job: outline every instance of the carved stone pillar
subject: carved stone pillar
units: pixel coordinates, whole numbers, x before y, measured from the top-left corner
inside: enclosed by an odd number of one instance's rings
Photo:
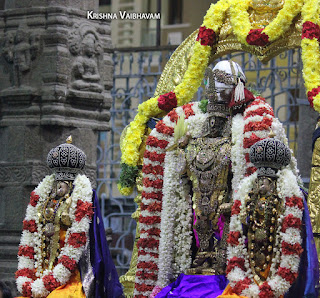
[[[99,130],[109,130],[109,109],[111,105],[112,70],[110,24],[107,20],[98,21],[86,19],[87,9],[98,11],[98,0],[83,1],[77,0],[7,0],[0,14],[0,41],[1,45],[0,60],[0,280],[13,280],[17,264],[16,256],[22,227],[22,222],[32,189],[50,172],[45,163],[47,154],[51,148],[65,141],[67,135],[72,135],[75,145],[84,150],[87,155],[86,173],[94,184],[96,177],[96,148]]]

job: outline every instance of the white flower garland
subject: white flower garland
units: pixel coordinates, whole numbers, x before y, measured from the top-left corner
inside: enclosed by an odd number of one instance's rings
[[[284,294],[289,290],[291,283],[278,274],[278,267],[289,270],[293,273],[298,273],[300,258],[298,254],[288,255],[280,252],[282,243],[286,242],[292,245],[297,244],[301,245],[302,241],[301,230],[296,228],[287,228],[285,232],[281,232],[282,224],[285,217],[291,215],[298,219],[302,220],[302,210],[296,206],[291,207],[285,206],[286,199],[294,196],[302,198],[302,194],[297,183],[298,179],[289,166],[278,172],[279,177],[277,183],[277,189],[278,195],[282,202],[285,213],[279,216],[278,223],[277,235],[274,248],[275,256],[273,260],[269,275],[266,282],[277,297]],[[252,189],[257,174],[255,173],[243,179],[238,190],[233,193],[234,199],[241,201],[240,214],[235,214],[231,216],[230,225],[230,232],[240,232],[239,244],[235,246],[229,244],[228,249],[228,261],[235,257],[244,260],[245,267],[245,271],[236,266],[231,270],[227,276],[230,282],[231,287],[235,287],[237,283],[243,281],[248,277],[252,283],[241,292],[241,296],[252,297],[258,297],[261,289],[253,281],[253,275],[249,264],[248,253],[245,244],[245,237],[243,233],[240,217],[245,211],[245,198]],[[280,140],[283,136],[278,135]]]
[[[42,207],[51,191],[54,180],[54,175],[50,175],[45,177],[32,194],[39,197],[36,206],[28,205],[25,218],[26,221],[35,221],[37,229],[34,233],[27,230],[23,231],[20,243],[20,247],[25,247],[34,251],[34,255],[18,255],[18,270],[32,270],[36,269],[36,279],[21,275],[16,278],[17,286],[20,293],[24,293],[24,287],[29,287],[33,297],[45,297],[49,295],[50,291],[46,289],[44,279],[50,277],[61,286],[68,282],[72,274],[70,270],[63,265],[63,262],[59,263],[51,270],[45,270],[42,274],[41,261],[41,242],[43,225],[39,222],[38,209]],[[80,200],[84,203],[92,204],[92,188],[89,179],[83,175],[78,175],[74,182],[74,189],[71,196],[72,201],[69,213],[72,224],[66,233],[65,241],[65,245],[62,249],[58,257],[58,261],[66,257],[74,262],[78,263],[85,247],[88,242],[89,225],[91,220],[87,214],[77,221],[76,216],[77,205]],[[84,233],[87,240],[85,244],[75,247],[67,242],[74,233]]]

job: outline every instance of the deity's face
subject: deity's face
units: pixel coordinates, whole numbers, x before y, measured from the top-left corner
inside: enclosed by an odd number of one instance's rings
[[[259,194],[263,196],[264,196],[273,192],[274,190],[274,185],[271,179],[266,177],[260,177],[258,181],[258,186]]]
[[[209,127],[208,128],[208,132],[210,132],[210,136],[212,137],[216,137],[220,136],[226,123],[227,119],[223,117],[213,116],[215,115],[208,117],[208,122]]]
[[[84,38],[82,42],[83,44],[83,50],[84,54],[88,56],[88,57],[92,57],[94,55],[95,51],[95,38],[93,34],[87,34]]]
[[[69,187],[67,183],[65,182],[60,181],[59,183],[58,181],[57,188],[57,196],[62,197],[66,195],[69,191]]]
[[[231,85],[229,86],[230,85],[221,84],[220,82],[220,85],[224,85],[225,86],[220,86],[217,88],[216,89],[217,98],[217,102],[221,103],[221,102],[225,103],[229,103],[231,100],[233,92],[235,87]]]

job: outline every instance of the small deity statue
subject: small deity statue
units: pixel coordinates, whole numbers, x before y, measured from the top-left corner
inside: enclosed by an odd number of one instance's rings
[[[115,268],[105,238],[105,232],[96,193],[92,190],[90,180],[79,172],[85,167],[86,156],[82,150],[71,144],[73,138],[69,137],[66,144],[62,144],[52,149],[49,153],[47,159],[48,166],[54,170],[54,174],[45,177],[31,194],[30,202],[27,208],[25,220],[23,222],[23,231],[19,248],[18,257],[19,261],[16,275],[18,290],[25,297],[47,297],[51,298],[60,297],[78,298],[83,297],[122,297],[122,291]]]
[[[75,89],[81,91],[87,91],[100,93],[104,90],[100,82],[101,78],[99,72],[97,60],[97,53],[98,55],[97,46],[97,39],[95,35],[91,32],[86,32],[81,41],[80,46],[80,50],[75,60],[72,67],[72,72],[73,80],[71,86]]]
[[[284,204],[279,197],[277,193],[277,169],[288,165],[291,158],[291,154],[289,148],[279,141],[271,139],[266,139],[257,143],[251,147],[251,151],[250,160],[258,167],[255,188],[247,196],[245,206],[243,224],[247,228],[248,248],[251,269],[257,282],[266,281],[274,256],[273,254],[277,236],[278,223],[280,222],[280,216],[285,212],[283,208]],[[267,162],[263,153],[270,151]],[[277,156],[273,158],[272,154]]]
[[[305,297],[309,295],[316,298],[316,286],[319,277],[318,262],[306,205],[303,200],[303,194],[298,185],[298,178],[290,165],[291,157],[290,149],[278,139],[272,138],[267,138],[255,143],[250,149],[250,160],[257,169],[255,173],[240,183],[238,192],[234,197],[234,203],[230,228],[228,254],[227,276],[230,282],[221,297],[239,296],[252,297],[284,297]]]

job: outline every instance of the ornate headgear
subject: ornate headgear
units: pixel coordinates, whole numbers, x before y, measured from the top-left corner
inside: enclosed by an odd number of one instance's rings
[[[285,144],[278,140],[273,138],[267,138],[262,140],[255,143],[250,149],[250,161],[258,168],[257,172],[259,176],[263,176],[276,177],[277,171],[283,167],[287,166],[290,162],[291,158],[291,153],[289,148]]]
[[[213,71],[208,67],[205,72],[205,78],[207,82],[206,85],[206,98],[208,99],[207,112],[216,116],[223,117],[227,117],[231,115],[230,109],[225,102],[219,102],[218,99],[215,86],[215,78],[213,74]]]
[[[74,180],[77,174],[84,168],[86,159],[86,155],[82,150],[71,144],[72,142],[72,137],[70,136],[66,139],[66,143],[60,145],[50,150],[47,157],[47,163],[50,168],[52,168],[56,175],[55,178],[57,180]]]
[[[223,104],[227,105],[230,102],[219,102],[217,96],[217,91],[220,90],[231,89],[235,89],[233,98],[234,104],[233,106],[238,107],[244,103],[245,97],[244,85],[246,81],[246,78],[239,64],[230,60],[224,60],[217,63],[213,70],[208,67],[205,73],[205,78],[208,78],[208,83],[206,87],[206,95],[209,101],[208,106],[208,113],[212,106],[216,106],[216,103],[219,103],[218,109],[224,109],[220,107]],[[222,113],[226,113],[223,110]]]

